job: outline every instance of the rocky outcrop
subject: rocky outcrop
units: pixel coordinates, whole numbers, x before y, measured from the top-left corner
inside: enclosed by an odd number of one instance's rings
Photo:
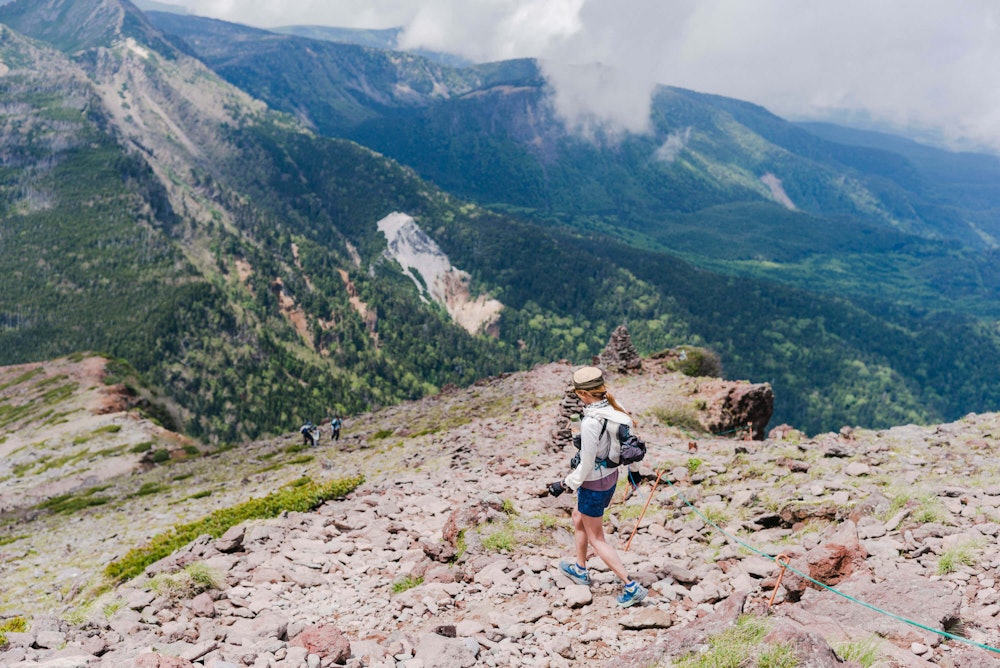
[[[706,432],[714,434],[748,433],[754,440],[764,440],[766,433],[766,427],[773,413],[774,395],[769,383],[754,384],[743,381],[712,380],[700,384],[697,391],[697,399],[703,406],[698,415],[698,420]]]

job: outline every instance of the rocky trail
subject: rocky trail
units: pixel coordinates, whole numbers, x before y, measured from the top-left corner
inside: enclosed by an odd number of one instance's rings
[[[652,444],[640,493],[626,502],[616,497],[604,524],[631,573],[651,590],[643,604],[624,610],[614,605],[620,584],[596,557],[591,560],[593,587],[573,584],[558,571],[558,561],[572,554],[571,495],[548,497],[544,485],[565,475],[569,453],[556,447],[553,435],[565,429],[565,397],[572,366],[556,363],[351,419],[339,444],[323,443],[297,474],[334,477],[364,473],[367,481],[342,500],[326,502],[315,511],[238,525],[217,540],[204,536],[83,608],[70,598],[60,607],[31,615],[27,631],[7,632],[0,667],[164,666],[373,666],[398,668],[724,665],[711,657],[737,619],[760,619],[763,634],[743,652],[742,665],[833,666],[998,666],[1000,594],[996,587],[1000,556],[1000,488],[995,450],[1000,416],[975,414],[953,424],[872,431],[855,429],[808,438],[787,427],[775,428],[766,440],[719,437],[666,424],[663,417],[684,401],[710,405],[722,381],[687,378],[648,360],[632,373],[608,376],[617,397],[638,416],[642,435]],[[811,585],[796,571],[832,586],[836,592]],[[296,433],[266,445],[273,448],[296,442]],[[779,575],[778,554],[794,569]],[[773,663],[776,648],[785,652],[786,663]],[[654,469],[665,473],[653,492]],[[701,655],[701,664],[681,662]],[[219,456],[249,457],[248,451]],[[627,553],[623,547],[638,526]]]

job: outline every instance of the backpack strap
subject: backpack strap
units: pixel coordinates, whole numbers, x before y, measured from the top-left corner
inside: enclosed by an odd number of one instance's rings
[[[608,456],[604,458],[595,460],[595,465],[599,465],[605,468],[614,468],[620,465],[610,458],[610,445],[608,455]],[[608,420],[604,418],[601,430],[598,439],[599,443],[607,429]]]

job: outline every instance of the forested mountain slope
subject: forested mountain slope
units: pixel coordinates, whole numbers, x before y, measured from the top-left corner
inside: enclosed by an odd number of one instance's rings
[[[656,247],[644,251],[580,225],[575,228],[490,210],[458,200],[404,166],[355,143],[314,133],[319,124],[302,109],[293,115],[274,112],[185,53],[194,48],[161,35],[125,0],[20,0],[0,8],[3,65],[2,252],[3,273],[18,279],[0,285],[0,364],[24,363],[92,349],[122,359],[136,370],[188,434],[223,442],[297,428],[301,421],[376,407],[561,357],[582,364],[601,350],[614,326],[626,321],[642,353],[687,343],[711,346],[722,355],[727,376],[772,382],[776,396],[775,423],[789,422],[809,431],[940,420],[1000,405],[997,331],[968,319],[857,301],[701,269]],[[511,81],[529,81],[538,75],[530,61],[481,67],[459,73],[409,57],[397,61],[396,82],[425,81],[399,97],[367,97],[339,82],[351,118],[423,107],[477,86],[499,96]],[[402,266],[379,223],[395,212],[410,217],[437,249],[433,261],[456,270],[459,295],[500,302],[499,318],[484,333],[459,326],[449,305],[436,301],[420,267]],[[620,166],[565,187],[581,192],[613,188]],[[384,53],[351,47],[379,74],[388,71]],[[691,185],[675,197],[711,200],[731,187],[700,190]],[[743,188],[768,207],[768,194],[752,179]],[[892,226],[853,223],[891,241]],[[73,26],[42,19],[75,16]],[[467,158],[495,156],[487,146]]]
[[[585,139],[568,132],[553,112],[544,78],[532,61],[514,61],[451,69],[404,54],[273,34],[208,19],[151,13],[152,20],[166,32],[178,35],[220,75],[276,108],[293,113],[323,133],[351,138],[399,160],[446,189],[542,222],[613,234],[637,247],[672,250],[714,270],[775,280],[803,288],[993,318],[1000,316],[1000,281],[994,249],[1000,236],[995,214],[1000,201],[994,178],[1000,163],[994,155],[962,163],[962,177],[978,187],[951,188],[941,177],[941,166],[956,164],[949,153],[925,147],[922,158],[887,145],[844,143],[829,135],[820,137],[747,102],[663,86],[653,98],[651,132],[641,135],[601,134]],[[397,91],[420,92],[403,98]]]

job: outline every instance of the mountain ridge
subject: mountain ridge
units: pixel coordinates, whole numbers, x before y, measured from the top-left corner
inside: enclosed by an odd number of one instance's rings
[[[558,573],[557,562],[572,552],[571,498],[545,495],[545,484],[565,475],[570,452],[557,446],[549,434],[569,423],[567,398],[573,365],[557,362],[347,419],[339,443],[322,432],[319,448],[306,448],[295,431],[240,447],[161,460],[136,474],[106,479],[100,492],[84,487],[48,510],[3,522],[0,545],[5,601],[0,618],[26,620],[23,632],[7,632],[0,662],[33,667],[56,659],[106,667],[170,660],[178,667],[264,660],[288,667],[333,660],[350,665],[393,665],[403,657],[442,666],[453,665],[439,654],[442,635],[476,640],[462,645],[461,666],[493,662],[615,666],[671,665],[724,641],[718,633],[746,615],[789,635],[762,636],[738,652],[744,657],[791,647],[798,665],[828,657],[822,665],[855,665],[860,647],[889,666],[920,668],[952,661],[957,665],[993,665],[983,650],[941,637],[958,630],[968,642],[997,646],[992,569],[1000,554],[989,539],[1000,528],[1000,496],[991,480],[998,464],[991,450],[1000,415],[969,415],[957,423],[823,434],[810,438],[784,425],[759,442],[671,426],[662,421],[666,411],[697,410],[698,387],[716,379],[686,377],[648,358],[634,374],[607,373],[618,399],[635,414],[650,448],[637,497],[613,502],[604,524],[630,571],[651,590],[647,602],[625,611],[613,606],[618,584],[596,558],[591,561],[593,587],[576,589]],[[196,538],[118,587],[94,589],[97,571],[139,542],[295,480],[349,476],[364,470],[366,481],[346,496],[309,511],[238,523],[223,535]],[[856,603],[809,586],[789,572],[779,581],[775,559],[782,554],[796,570],[908,618],[920,609],[920,628],[880,615],[859,615]],[[95,448],[125,434],[130,417],[111,413],[119,432],[84,427],[91,440],[74,448]],[[1,370],[43,390],[53,384],[19,370]],[[343,639],[305,645],[306,631]],[[42,460],[24,476],[53,476]],[[112,497],[107,504],[78,504],[96,496]],[[53,366],[51,379],[67,370]]]

